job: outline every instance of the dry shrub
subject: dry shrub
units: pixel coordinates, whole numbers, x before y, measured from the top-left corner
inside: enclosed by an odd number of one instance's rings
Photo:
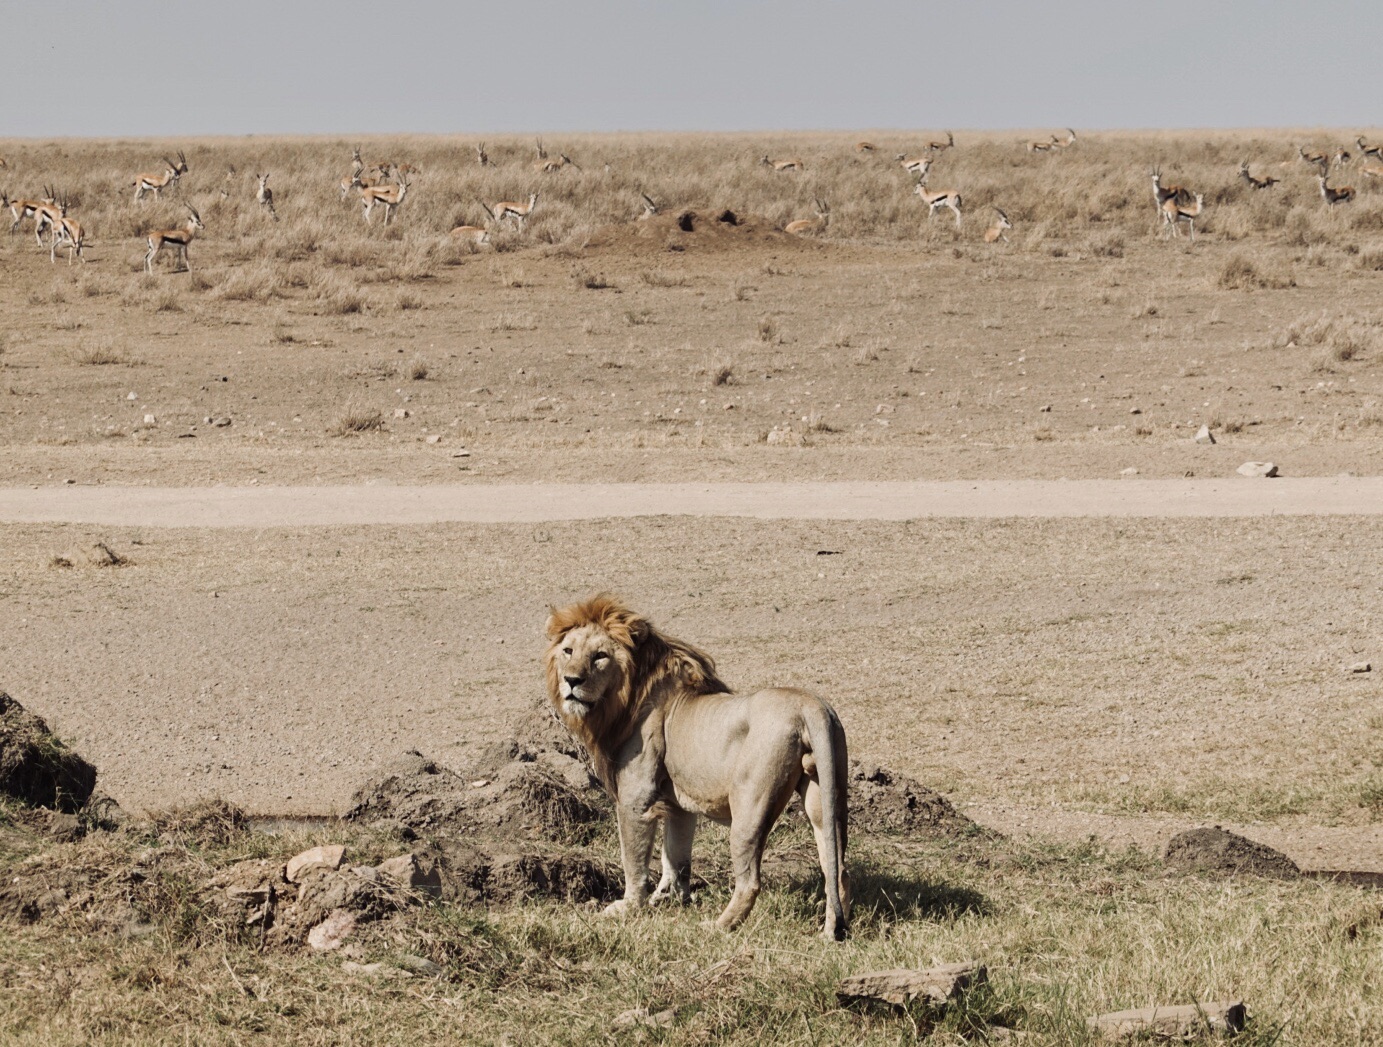
[[[396,297],[395,302],[395,308],[399,311],[408,311],[421,309],[423,304],[421,298],[412,292],[400,291]]]
[[[118,352],[112,339],[103,339],[99,343],[76,350],[73,355],[74,362],[82,365],[101,366],[118,365],[128,363],[127,359]]]
[[[384,430],[384,419],[380,410],[352,409],[341,415],[328,431],[332,436],[343,436],[380,430]]]
[[[1216,280],[1216,286],[1222,289],[1280,289],[1295,286],[1295,282],[1291,277],[1262,271],[1244,254],[1235,252],[1222,266]]]
[[[428,378],[430,371],[429,366],[426,361],[421,358],[415,358],[406,365],[405,372],[408,378],[415,381],[422,381]]]
[[[713,366],[712,373],[712,386],[726,386],[732,384],[734,379],[732,365],[726,363]]]

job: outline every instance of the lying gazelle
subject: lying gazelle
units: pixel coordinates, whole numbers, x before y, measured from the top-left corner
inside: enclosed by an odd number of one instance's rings
[[[913,191],[929,206],[928,219],[935,213],[938,208],[945,207],[949,208],[955,216],[957,229],[961,224],[961,209],[962,201],[960,193],[954,190],[935,191],[928,190],[924,182],[919,182]]]
[[[489,244],[489,231],[481,227],[470,225],[463,225],[452,229],[449,235],[455,242],[464,243],[477,247]]]
[[[994,207],[997,217],[993,224],[987,229],[984,235],[984,243],[994,243],[1000,240],[1008,242],[1006,231],[1014,228],[1005,213],[998,206]]]
[[[1269,189],[1281,180],[1271,176],[1260,179],[1256,178],[1250,173],[1248,161],[1246,160],[1241,162],[1239,169],[1239,176],[1255,190]]]
[[[1030,141],[1027,145],[1027,150],[1031,153],[1049,153],[1058,151],[1061,147],[1059,139],[1055,135],[1051,135],[1048,141]]]
[[[1383,178],[1383,164],[1366,164],[1360,168],[1360,172],[1365,176],[1369,178]]]
[[[785,226],[785,232],[796,235],[812,232],[824,232],[829,224],[830,214],[829,204],[819,199],[814,199],[816,219],[801,219],[790,222]]]
[[[1383,161],[1383,146],[1368,146],[1365,142],[1362,136],[1357,136],[1356,141],[1362,157],[1371,157],[1379,161]]]
[[[361,198],[364,219],[369,225],[372,209],[378,204],[385,207],[384,225],[388,225],[399,205],[403,202],[410,185],[405,176],[399,175],[399,181],[391,185],[378,185],[361,188]]]
[[[646,220],[659,213],[659,208],[656,202],[646,193],[641,191],[640,194],[644,211],[638,216],[638,220]]]
[[[904,154],[897,154],[895,158],[899,164],[920,182],[925,181],[930,168],[934,162],[934,157],[924,156],[909,157]]]
[[[1194,208],[1180,203],[1174,198],[1169,198],[1164,204],[1162,209],[1164,228],[1170,227],[1173,236],[1179,236],[1178,224],[1185,221],[1190,229],[1190,238],[1194,244],[1194,220],[1201,215],[1203,208],[1203,202],[1204,194],[1196,193]]]
[[[1155,167],[1150,170],[1150,174],[1156,207],[1159,214],[1165,218],[1164,208],[1168,201],[1174,201],[1178,203],[1189,203],[1193,195],[1185,187],[1178,185],[1162,186],[1161,181],[1161,172],[1160,167]]]
[[[487,204],[482,199],[481,204],[496,224],[502,224],[506,218],[512,218],[520,230],[524,227],[539,197],[538,193],[534,192],[530,194],[529,202],[525,205],[514,201],[500,201],[492,206]]]
[[[1329,159],[1324,153],[1308,153],[1303,146],[1299,146],[1298,155],[1300,161],[1325,169],[1328,165]]]
[[[152,273],[154,261],[165,246],[169,246],[181,256],[182,268],[174,271],[190,271],[188,248],[197,230],[205,228],[196,210],[187,204],[189,217],[183,226],[173,229],[152,231],[147,235],[148,249],[145,259],[146,272]]]
[[[146,193],[152,192],[156,201],[163,189],[179,183],[180,177],[188,172],[188,166],[183,152],[179,151],[177,164],[164,156],[165,170],[161,173],[147,173],[138,175],[133,185],[135,189],[134,200],[142,200]]]
[[[768,155],[764,155],[761,160],[762,164],[770,167],[776,172],[799,171],[803,170],[805,166],[803,162],[800,158],[795,158],[772,160]]]
[[[1353,187],[1348,186],[1333,188],[1328,185],[1326,176],[1323,172],[1317,176],[1321,194],[1323,199],[1329,207],[1342,203],[1353,201],[1356,192]]]
[[[932,141],[928,143],[925,148],[934,154],[943,152],[955,146],[952,131],[946,131],[947,138],[946,142]]]
[[[855,152],[862,154],[871,154],[876,151],[876,147],[872,142],[866,141],[860,141],[855,144],[854,148]]]
[[[543,173],[554,173],[569,165],[579,171],[582,169],[566,153],[559,153],[556,159],[548,157],[544,151],[542,157],[533,164],[534,170]]]
[[[59,205],[60,216],[54,230],[50,251],[50,262],[55,263],[58,246],[65,244],[69,251],[69,265],[72,264],[74,254],[86,263],[83,253],[84,243],[84,231],[81,225],[68,215],[68,199],[64,196]]]
[[[270,213],[274,221],[279,221],[273,202],[273,191],[266,185],[270,176],[268,172],[254,175],[258,181],[258,187],[256,198],[259,205]]]

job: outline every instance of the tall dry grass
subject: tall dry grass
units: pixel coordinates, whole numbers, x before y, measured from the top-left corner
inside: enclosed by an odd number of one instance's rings
[[[1348,250],[1352,267],[1373,265],[1383,227],[1383,195],[1343,169],[1333,181],[1358,183],[1360,199],[1332,211],[1320,199],[1311,166],[1293,160],[1300,137],[1227,132],[1188,134],[1084,134],[1073,147],[1053,155],[1026,153],[1023,134],[961,134],[956,147],[938,156],[927,182],[962,193],[967,220],[959,232],[949,220],[929,219],[895,153],[915,153],[925,134],[878,138],[874,155],[855,154],[852,135],[575,135],[545,143],[581,165],[546,174],[535,171],[533,141],[519,137],[488,142],[491,166],[477,166],[471,138],[404,136],[360,141],[367,162],[410,163],[419,169],[393,223],[366,225],[355,193],[341,201],[338,182],[349,170],[353,140],[310,138],[0,143],[10,160],[7,191],[35,195],[47,183],[67,194],[100,253],[112,252],[133,274],[141,264],[146,231],[182,221],[184,201],[197,207],[207,225],[192,256],[251,272],[216,293],[227,300],[264,301],[283,280],[303,284],[325,269],[363,270],[371,282],[413,280],[469,252],[444,241],[451,227],[488,222],[480,202],[541,196],[526,229],[496,229],[492,248],[502,252],[537,245],[577,251],[600,226],[635,221],[646,191],[664,209],[725,207],[762,216],[779,225],[813,214],[816,197],[830,202],[832,218],[827,239],[948,244],[979,240],[995,205],[1014,220],[1011,250],[1081,249],[1118,258],[1127,239],[1154,235],[1158,228],[1148,171],[1159,164],[1165,180],[1205,193],[1206,211],[1197,231],[1225,241]],[[160,155],[184,149],[191,171],[161,200],[132,201],[135,172],[158,168]],[[253,171],[272,172],[280,222],[274,222],[255,201]],[[1253,191],[1236,173],[1241,159],[1283,180],[1270,191]],[[778,174],[758,161],[764,153],[802,156],[805,171]]]

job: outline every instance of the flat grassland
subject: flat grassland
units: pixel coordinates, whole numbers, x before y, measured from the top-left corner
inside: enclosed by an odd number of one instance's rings
[[[194,890],[171,887],[149,916],[157,932],[129,939],[86,931],[79,913],[27,927],[0,921],[0,1030],[25,1042],[604,1042],[609,1038],[709,1042],[980,1042],[990,1021],[1026,1028],[1038,1043],[1082,1043],[1085,1013],[1244,995],[1257,1017],[1250,1043],[1383,1044],[1383,925],[1376,893],[1324,881],[1224,881],[1168,874],[1155,852],[1173,830],[1218,822],[1284,849],[1305,868],[1383,871],[1383,713],[1378,696],[1379,628],[1378,518],[775,522],[648,519],[608,522],[205,530],[0,525],[0,684],[100,767],[102,786],[134,810],[222,797],[258,814],[330,813],[401,748],[459,766],[537,702],[545,607],[605,587],[619,592],[670,632],[707,647],[734,684],[794,683],[820,690],[840,708],[855,756],[917,777],[1012,839],[985,847],[864,837],[852,842],[862,891],[854,938],[841,948],[818,944],[813,880],[772,878],[748,927],[727,937],[697,926],[725,895],[724,836],[710,830],[696,852],[707,895],[692,909],[613,923],[554,901],[484,912],[433,906],[366,940],[372,960],[419,952],[444,966],[442,980],[364,980],[328,957],[267,952],[201,917]],[[962,192],[965,222],[927,213],[895,156],[943,134],[877,135],[872,155],[853,150],[859,135],[572,136],[544,143],[580,166],[539,173],[530,139],[489,140],[490,167],[476,165],[473,138],[0,142],[0,189],[27,198],[52,185],[88,230],[87,264],[49,264],[28,222],[0,244],[0,485],[732,480],[1229,476],[1245,460],[1271,460],[1290,476],[1383,473],[1383,191],[1354,164],[1331,172],[1357,199],[1328,209],[1297,150],[1352,148],[1353,130],[1086,135],[1053,156],[1026,152],[1027,135],[965,134],[937,157],[927,185]],[[837,1009],[831,987],[843,973],[976,958],[991,964],[992,989],[939,1019]],[[366,159],[419,167],[390,226],[339,194],[356,143]],[[182,222],[187,202],[202,216],[189,273],[143,272],[144,232]],[[1195,240],[1161,236],[1149,181],[1149,167],[1206,197]],[[478,200],[524,200],[541,194],[526,229],[494,228],[489,247],[453,243],[449,229],[486,218]],[[192,849],[211,865],[334,839],[330,829]],[[191,170],[163,199],[134,203],[130,181],[182,148]],[[671,1030],[611,1032],[614,1015],[634,1006],[678,1009]],[[75,862],[172,842],[96,836],[68,845]],[[0,872],[20,870],[39,846],[0,819]],[[830,225],[801,237],[780,230],[829,202]],[[252,173],[269,170],[278,222],[256,204]],[[361,834],[351,847],[375,861],[404,844]],[[1013,220],[1008,242],[982,242],[995,205]],[[1236,176],[1240,161],[1282,182],[1258,192]],[[804,171],[774,173],[763,157],[801,157]],[[98,567],[97,540],[131,563]],[[645,191],[661,213],[638,222]]]

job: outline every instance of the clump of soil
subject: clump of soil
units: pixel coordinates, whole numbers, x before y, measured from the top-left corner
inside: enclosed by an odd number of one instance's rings
[[[849,783],[849,816],[851,829],[864,832],[940,836],[972,835],[982,831],[972,820],[957,812],[945,797],[913,779],[874,765],[852,762]]]
[[[1298,878],[1301,874],[1299,868],[1286,854],[1218,827],[1189,830],[1177,835],[1168,843],[1164,857],[1167,864],[1180,870],[1226,876],[1243,875],[1287,879]]]
[[[25,709],[5,692],[0,691],[0,794],[11,797],[28,806],[48,808],[67,813],[76,813],[86,805],[96,787],[96,768],[57,739],[41,718]]]

